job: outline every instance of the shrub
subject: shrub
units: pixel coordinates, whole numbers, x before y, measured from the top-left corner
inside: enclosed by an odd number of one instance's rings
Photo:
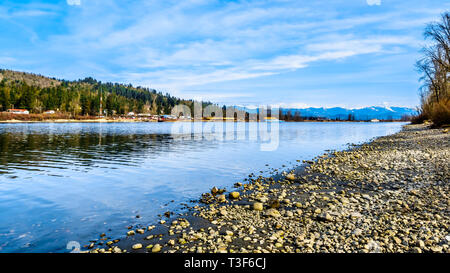
[[[450,124],[450,98],[445,98],[447,99],[440,100],[439,103],[433,103],[432,107],[430,111],[431,112],[430,117],[433,122],[434,126],[439,127]]]

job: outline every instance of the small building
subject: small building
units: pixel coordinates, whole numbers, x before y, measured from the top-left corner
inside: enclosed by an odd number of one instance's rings
[[[131,116],[135,116],[135,113],[134,112],[130,112],[126,115]]]
[[[280,122],[280,120],[278,118],[274,117],[265,117],[262,119],[266,122]]]
[[[50,114],[55,114],[55,111],[53,110],[49,110],[47,111],[46,111],[42,114],[49,114],[52,115]]]
[[[29,111],[25,109],[8,109],[7,112],[14,114],[23,114],[28,115],[29,113]]]
[[[379,122],[379,120],[377,119],[371,119],[371,122]]]
[[[139,117],[152,117],[152,115],[147,113],[140,113],[136,115]]]

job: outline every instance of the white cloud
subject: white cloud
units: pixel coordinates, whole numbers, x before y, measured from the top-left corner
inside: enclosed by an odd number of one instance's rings
[[[81,5],[81,0],[66,0],[67,4],[72,6],[75,5]]]
[[[367,4],[371,6],[374,5],[381,5],[381,0],[367,0]]]
[[[17,61],[16,59],[11,57],[5,56],[0,56],[0,62],[3,66],[8,65],[10,65],[16,63]]]

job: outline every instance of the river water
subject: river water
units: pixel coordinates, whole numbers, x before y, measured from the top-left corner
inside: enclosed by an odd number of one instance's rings
[[[319,122],[287,123],[174,123],[165,122],[161,123],[36,123],[0,124],[0,252],[68,252],[66,246],[69,241],[76,241],[84,245],[104,232],[113,238],[124,236],[127,226],[153,223],[159,219],[158,214],[181,209],[180,203],[199,198],[201,194],[214,186],[231,188],[234,183],[241,182],[251,173],[269,175],[276,169],[280,171],[288,170],[299,164],[296,160],[308,160],[329,150],[339,150],[347,148],[349,143],[360,143],[399,131],[404,123]]]

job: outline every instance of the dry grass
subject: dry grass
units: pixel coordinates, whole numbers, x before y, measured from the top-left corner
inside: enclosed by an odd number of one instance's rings
[[[419,115],[412,118],[412,123],[417,124],[423,123],[428,120],[432,121],[434,127],[441,127],[446,125],[450,125],[450,98],[444,98],[437,102],[427,102],[422,104],[422,108]]]
[[[38,86],[42,88],[59,86],[61,83],[61,81],[54,79],[42,76],[42,75],[35,74],[23,72],[13,71],[12,70],[0,69],[0,81],[4,79],[8,82],[22,81],[31,86]]]
[[[433,106],[430,111],[430,117],[433,122],[434,125],[438,127],[442,127],[441,126],[450,124],[450,99],[446,99],[442,100],[438,103],[434,103]]]

